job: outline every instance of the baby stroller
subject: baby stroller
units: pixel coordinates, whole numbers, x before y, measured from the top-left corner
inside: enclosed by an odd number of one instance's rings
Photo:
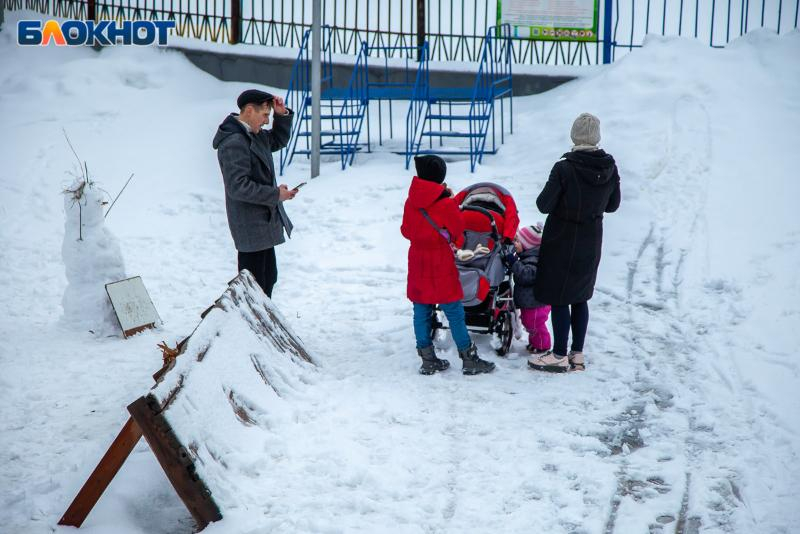
[[[516,312],[513,302],[513,277],[505,261],[502,240],[503,236],[515,235],[519,221],[515,204],[509,193],[500,186],[490,183],[479,183],[467,188],[455,197],[463,214],[466,228],[464,250],[475,250],[478,245],[483,245],[484,251],[465,261],[456,260],[464,296],[463,301],[467,328],[470,332],[496,335],[495,352],[502,357],[509,351],[514,334]],[[446,329],[441,320],[442,312],[437,308],[432,319],[432,338],[441,329]]]

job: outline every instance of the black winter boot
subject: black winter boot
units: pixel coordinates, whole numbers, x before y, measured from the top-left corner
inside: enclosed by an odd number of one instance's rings
[[[450,364],[448,360],[441,359],[436,357],[434,348],[432,345],[422,349],[417,349],[419,355],[423,361],[422,365],[419,370],[419,373],[423,375],[431,375],[439,371],[443,371],[449,368]]]
[[[465,375],[473,375],[492,372],[495,368],[495,364],[481,359],[478,356],[477,349],[474,343],[467,349],[459,351],[459,355],[463,362],[462,373]]]

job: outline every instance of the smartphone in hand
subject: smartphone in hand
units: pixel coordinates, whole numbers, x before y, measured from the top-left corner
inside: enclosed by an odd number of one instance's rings
[[[301,183],[294,187],[292,190],[298,190],[307,184],[307,182],[301,182]]]

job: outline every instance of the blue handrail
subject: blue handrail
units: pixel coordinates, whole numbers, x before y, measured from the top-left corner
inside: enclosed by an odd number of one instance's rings
[[[504,130],[504,98],[513,96],[511,68],[512,54],[510,24],[490,27],[481,43],[479,68],[471,88],[431,87],[429,67],[430,50],[427,42],[420,47],[398,46],[370,46],[363,41],[346,87],[328,87],[321,96],[326,109],[321,118],[330,126],[322,131],[323,138],[328,140],[321,145],[322,154],[339,155],[342,169],[352,164],[356,153],[364,144],[359,139],[371,99],[410,100],[406,117],[405,164],[408,169],[412,157],[419,152],[469,156],[472,172],[487,151],[496,152],[495,138],[496,100],[501,98],[499,118],[502,137]],[[308,33],[306,33],[290,83],[290,90],[287,99],[290,105],[297,102],[301,117],[294,129],[288,152],[288,159],[282,155],[281,168],[291,163],[295,154],[310,154],[309,140],[310,70],[308,63]],[[388,59],[384,62],[384,79],[369,81],[370,50],[378,50],[388,57],[391,50],[418,50],[419,58],[413,75],[407,59],[405,73],[400,79],[389,76]],[[445,139],[462,140],[468,144],[435,151],[432,141],[438,137],[440,148]],[[306,137],[306,150],[296,149],[299,137]],[[420,150],[423,138],[428,138],[431,143],[430,149]],[[463,124],[465,120],[468,131],[453,129],[453,124]],[[492,130],[492,147],[486,148],[490,126]],[[513,134],[513,99],[509,98],[511,105],[511,130]],[[431,129],[435,120],[439,122],[439,130]],[[441,127],[443,122],[449,123],[449,129]],[[327,69],[324,79],[331,80]]]
[[[362,124],[368,101],[368,71],[367,64],[368,48],[366,42],[362,42],[361,48],[348,84],[345,98],[338,117],[339,130],[340,134],[342,169],[352,163],[356,152]]]
[[[432,88],[429,81],[429,51],[427,44],[422,48],[415,83],[411,91],[409,107],[406,117],[406,139],[405,152],[407,169],[412,157],[420,152],[423,137],[431,139],[431,147],[423,152],[456,155],[469,155],[472,172],[481,161],[485,151],[490,123],[494,129],[496,98],[512,97],[511,61],[512,57],[510,25],[491,26],[481,44],[478,69],[472,87],[467,89],[466,95],[455,88]],[[440,148],[444,139],[465,139],[469,147],[433,149],[433,138],[439,138]],[[452,129],[454,123],[461,123],[466,120],[466,132]],[[438,119],[440,128],[437,132],[429,127]],[[442,121],[449,123],[450,129],[441,129]],[[500,113],[502,136],[504,115]],[[496,150],[493,135],[492,152]],[[467,114],[459,113],[457,109],[463,109]],[[513,133],[513,119],[510,127]],[[438,111],[433,110],[438,104]]]
[[[493,116],[495,99],[511,93],[512,89],[511,62],[511,29],[509,24],[503,24],[489,28],[481,48],[480,63],[473,88],[469,111],[469,121],[470,165],[473,172],[476,164],[482,162],[489,125],[489,118]]]
[[[424,125],[426,115],[424,111],[429,100],[430,89],[429,80],[429,49],[427,40],[420,49],[420,60],[418,66],[414,84],[412,89],[409,108],[406,119],[406,133],[405,168],[408,169],[412,157],[418,150],[421,140],[421,135]]]
[[[309,52],[309,45],[311,33],[310,29],[304,32],[297,58],[293,66],[291,75],[285,99],[287,107],[294,111],[295,116],[288,145],[280,151],[280,160],[279,171],[282,176],[285,168],[291,163],[299,137],[298,134],[302,128],[308,127],[304,119],[307,109],[310,104],[311,80],[311,60]],[[322,31],[321,86],[323,91],[333,84],[332,56],[332,31],[330,26],[324,25]]]
[[[395,91],[412,90],[419,68],[419,62],[413,58],[420,57],[421,47],[414,45],[374,45],[368,45],[367,52],[368,57],[375,59],[376,56],[384,61],[379,66],[381,73],[378,80],[369,81],[370,98],[380,99],[384,90]],[[390,68],[389,59],[395,59],[395,55],[403,60],[406,67],[398,74],[396,67]],[[376,73],[376,66],[374,60],[370,65],[374,73]],[[427,47],[427,40],[423,46]],[[374,93],[378,93],[377,97]]]
[[[308,46],[311,30],[307,30],[303,35],[298,56],[293,66],[291,75],[285,99],[286,106],[295,112],[295,119],[292,125],[289,142],[285,148],[280,151],[280,158],[279,173],[283,176],[284,168],[288,165],[297,143],[297,133],[301,127],[303,114],[305,110],[305,104],[310,88],[310,77],[308,55]]]

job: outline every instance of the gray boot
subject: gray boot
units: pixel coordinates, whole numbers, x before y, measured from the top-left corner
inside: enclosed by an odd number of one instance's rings
[[[473,342],[468,349],[462,350],[459,351],[459,355],[463,362],[462,373],[466,375],[472,375],[492,372],[495,368],[495,364],[481,359],[478,357],[477,348]]]
[[[450,364],[448,360],[441,359],[436,357],[434,348],[432,345],[422,349],[417,349],[419,355],[423,361],[422,365],[419,370],[419,373],[425,375],[431,375],[439,371],[445,370],[449,368]]]

